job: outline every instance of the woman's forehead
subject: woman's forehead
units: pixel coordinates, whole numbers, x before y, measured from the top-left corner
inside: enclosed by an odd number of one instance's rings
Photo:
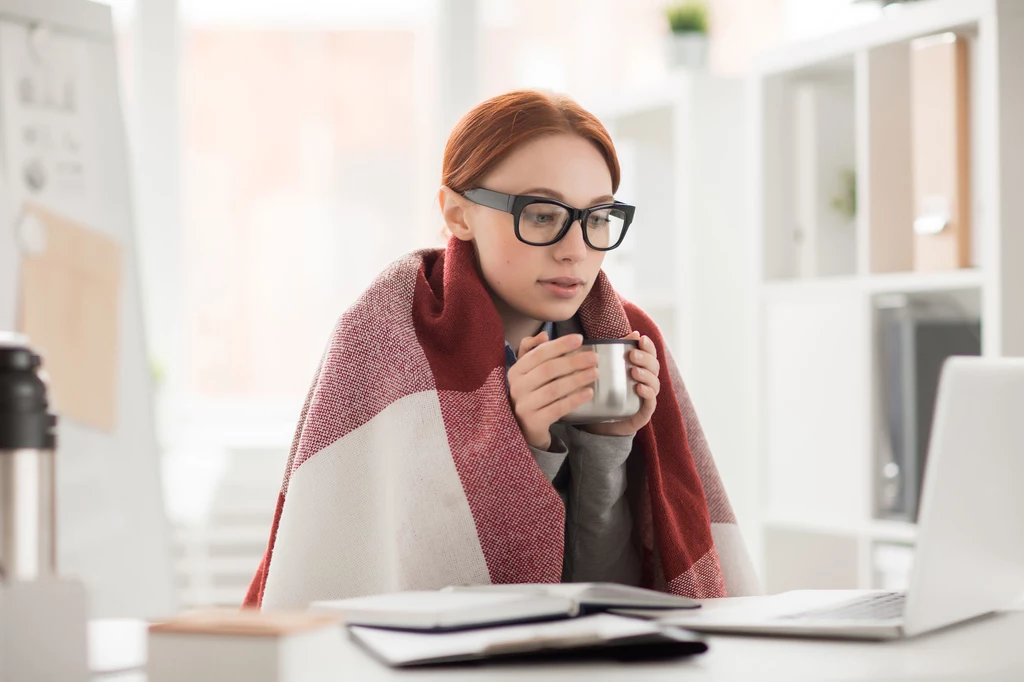
[[[587,203],[596,198],[610,196],[612,192],[611,174],[603,156],[595,145],[582,137],[566,134],[557,134],[536,138],[520,146],[498,165],[488,177],[487,188],[512,194],[526,194],[542,189],[568,203]]]

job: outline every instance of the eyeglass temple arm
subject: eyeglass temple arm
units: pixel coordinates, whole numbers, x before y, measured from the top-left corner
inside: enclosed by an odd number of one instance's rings
[[[512,213],[515,196],[480,188],[474,188],[464,192],[464,196],[474,202],[491,208]]]

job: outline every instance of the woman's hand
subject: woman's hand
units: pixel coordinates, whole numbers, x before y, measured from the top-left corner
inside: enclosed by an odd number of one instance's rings
[[[536,336],[524,339],[521,344],[517,362],[509,369],[508,380],[513,413],[529,445],[540,450],[548,450],[551,445],[550,426],[593,397],[591,385],[597,380],[597,355],[593,352],[574,352],[582,346],[583,338],[578,334],[567,335],[550,342],[546,333],[542,332]]]
[[[657,357],[657,351],[653,342],[649,337],[641,336],[639,332],[634,331],[625,339],[635,339],[639,341],[639,349],[630,352],[629,359],[634,366],[631,370],[632,376],[637,383],[636,390],[641,399],[641,410],[630,419],[622,421],[587,425],[580,427],[593,434],[611,436],[632,436],[649,422],[657,405],[657,397],[660,391],[660,364]]]

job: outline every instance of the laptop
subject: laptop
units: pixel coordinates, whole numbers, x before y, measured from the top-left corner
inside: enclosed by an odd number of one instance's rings
[[[660,621],[703,632],[781,635],[883,640],[914,636],[1014,606],[1024,594],[1024,358],[952,357],[943,365],[921,498],[916,557],[906,592],[807,590],[769,596],[704,601],[702,610],[674,613]]]

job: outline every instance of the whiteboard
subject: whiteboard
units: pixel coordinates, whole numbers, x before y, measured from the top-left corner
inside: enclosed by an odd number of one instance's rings
[[[0,65],[0,93],[10,94],[10,74],[16,66],[18,45],[43,26],[44,46],[81,62],[72,66],[81,82],[78,129],[85,157],[82,191],[53,192],[42,196],[28,188],[21,173],[16,172],[17,150],[8,137],[0,150],[0,330],[16,330],[20,251],[16,225],[24,200],[31,199],[48,209],[112,237],[120,243],[122,268],[119,304],[117,426],[113,433],[95,430],[62,418],[58,427],[57,484],[58,514],[58,560],[61,573],[82,579],[88,588],[94,617],[158,617],[174,610],[173,583],[168,524],[164,512],[155,429],[152,382],[144,339],[124,122],[122,114],[110,8],[83,0],[0,0],[0,54],[8,60]],[[0,96],[0,124],[11,122],[10,101]]]

